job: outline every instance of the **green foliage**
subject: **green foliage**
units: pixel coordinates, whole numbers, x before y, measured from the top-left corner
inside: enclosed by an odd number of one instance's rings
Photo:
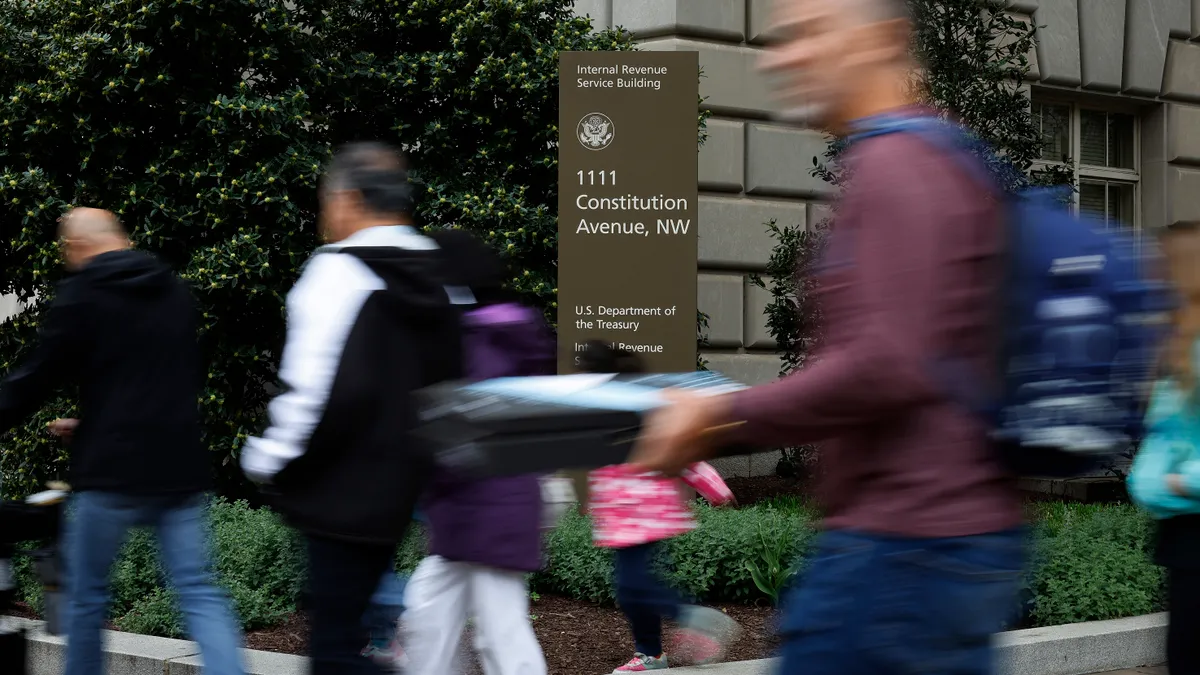
[[[612,602],[615,598],[612,581],[613,567],[613,558],[611,550],[598,548],[592,545],[591,521],[576,509],[570,509],[560,520],[556,528],[547,534],[545,540],[546,564],[543,570],[532,576],[532,588],[544,593],[554,592],[574,598],[596,602]]]
[[[1164,572],[1152,562],[1152,524],[1147,516],[1131,505],[1082,507],[1075,505],[1058,504],[1044,510],[1038,526],[1028,586],[1033,598],[1029,616],[1036,625],[1053,625],[1116,618],[1150,613],[1164,609]]]
[[[202,399],[207,443],[228,463],[248,435],[258,431],[283,334],[283,298],[315,243],[315,183],[333,144],[355,139],[378,138],[408,149],[422,185],[419,218],[431,226],[457,224],[480,234],[506,256],[518,272],[511,287],[552,313],[556,289],[557,55],[562,50],[630,50],[629,36],[611,31],[591,34],[589,20],[573,17],[571,0],[221,0],[14,0],[0,4],[0,289],[34,303],[34,310],[0,327],[1,367],[8,369],[27,353],[39,315],[37,307],[51,298],[59,272],[55,219],[72,204],[108,208],[121,215],[137,246],[160,255],[191,283],[203,313],[202,338],[210,366]],[[64,452],[42,432],[46,421],[72,412],[64,395],[9,437],[1,464],[7,494],[24,494],[64,469]]]
[[[1030,572],[1027,576],[1027,624],[1040,626],[1137,615],[1163,609],[1163,572],[1150,561],[1151,522],[1133,506],[1046,504],[1035,509]],[[819,521],[815,509],[793,498],[782,498],[739,509],[715,508],[697,501],[698,529],[666,542],[661,569],[667,581],[698,601],[752,603],[766,598],[774,602],[803,566]],[[213,541],[218,578],[233,599],[244,629],[270,627],[295,611],[305,575],[301,540],[268,511],[251,509],[244,503],[216,500],[211,509]],[[139,530],[129,539],[113,569],[111,619],[123,630],[167,636],[182,636],[181,617],[174,598],[166,586],[151,533]],[[593,546],[590,520],[572,509],[545,538],[546,568],[530,577],[533,594],[554,594],[597,603],[614,602],[612,551]],[[397,553],[397,571],[410,573],[427,552],[422,530],[417,526]],[[40,610],[42,592],[26,558],[17,558],[14,571],[23,600]]]
[[[789,559],[785,557],[791,538],[784,539],[777,535],[768,540],[768,533],[760,527],[759,538],[763,546],[759,560],[748,560],[745,564],[757,589],[771,599],[772,605],[778,605],[781,594],[795,570],[790,567]]]

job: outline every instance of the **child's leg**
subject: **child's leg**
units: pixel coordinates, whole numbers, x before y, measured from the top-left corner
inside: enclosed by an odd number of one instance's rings
[[[652,543],[615,550],[615,573],[617,601],[629,621],[637,652],[647,656],[658,657],[663,653],[662,638],[662,618],[675,619],[679,614],[681,604],[678,594],[659,579],[653,567],[654,556],[658,547]]]
[[[485,675],[545,675],[547,671],[545,659],[530,621],[528,591],[524,573],[472,565],[470,569],[470,609],[476,621],[475,644]]]
[[[405,595],[405,645],[408,657],[407,675],[444,675],[451,670],[467,617],[468,579],[465,565],[448,561],[438,556],[431,556],[424,559],[408,582]]]
[[[364,619],[370,638],[370,646],[382,649],[388,648],[396,636],[397,624],[404,609],[404,596],[406,579],[398,576],[394,571],[389,570],[383,575],[379,586],[371,600],[371,604]]]

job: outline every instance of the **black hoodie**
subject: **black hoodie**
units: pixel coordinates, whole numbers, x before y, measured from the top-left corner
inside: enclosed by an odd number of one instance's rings
[[[261,437],[249,440],[240,460],[248,476],[265,485],[272,503],[292,525],[309,534],[367,543],[398,543],[408,525],[419,490],[429,479],[433,460],[410,434],[417,416],[409,393],[423,386],[461,375],[461,317],[444,285],[445,270],[436,244],[411,228],[395,226],[365,229],[339,244],[318,250],[307,264],[287,300],[288,332],[279,371],[284,390],[269,406],[271,425]]]
[[[202,380],[194,300],[184,283],[152,255],[132,250],[121,250],[98,255],[74,275],[61,282],[40,327],[39,342],[30,358],[11,372],[0,386],[0,429],[7,431],[43,404],[58,386],[78,384],[80,420],[70,447],[70,481],[75,491],[100,490],[132,494],[198,493],[212,487],[209,459],[201,446],[198,401]]]

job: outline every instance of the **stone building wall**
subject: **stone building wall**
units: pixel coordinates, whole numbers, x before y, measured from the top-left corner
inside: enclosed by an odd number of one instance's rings
[[[769,80],[755,66],[766,44],[771,0],[577,0],[576,13],[590,16],[597,27],[621,27],[631,32],[643,50],[697,50],[703,73],[699,89],[713,115],[699,161],[699,308],[710,315],[710,350],[706,355],[713,367],[746,382],[763,382],[776,376],[780,363],[765,325],[766,293],[750,284],[746,275],[763,270],[772,245],[764,225],[767,220],[806,225],[822,218],[822,201],[830,197],[827,186],[811,175],[813,158],[825,152],[826,140],[820,133],[773,123]],[[1200,219],[1200,0],[1010,0],[1009,10],[1038,26],[1038,45],[1028,88],[1033,98],[1135,114],[1138,126],[1138,225],[1146,231],[1181,219]],[[775,455],[723,463],[726,475],[758,475],[773,470]]]

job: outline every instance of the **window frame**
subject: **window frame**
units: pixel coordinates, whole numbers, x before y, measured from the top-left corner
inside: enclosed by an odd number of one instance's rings
[[[1078,186],[1084,181],[1101,181],[1107,183],[1119,183],[1133,186],[1133,210],[1134,222],[1127,224],[1134,232],[1140,234],[1143,228],[1142,204],[1142,127],[1140,115],[1135,107],[1127,105],[1108,105],[1085,102],[1075,99],[1036,92],[1030,98],[1031,113],[1034,105],[1055,106],[1066,106],[1069,110],[1069,128],[1068,133],[1069,163],[1035,159],[1033,165],[1035,170],[1067,165],[1071,167],[1074,184]],[[1126,169],[1087,165],[1081,163],[1082,137],[1082,115],[1084,111],[1129,115],[1133,121],[1132,155],[1134,168]],[[1072,212],[1078,215],[1080,206],[1079,195],[1077,191],[1072,200]]]

